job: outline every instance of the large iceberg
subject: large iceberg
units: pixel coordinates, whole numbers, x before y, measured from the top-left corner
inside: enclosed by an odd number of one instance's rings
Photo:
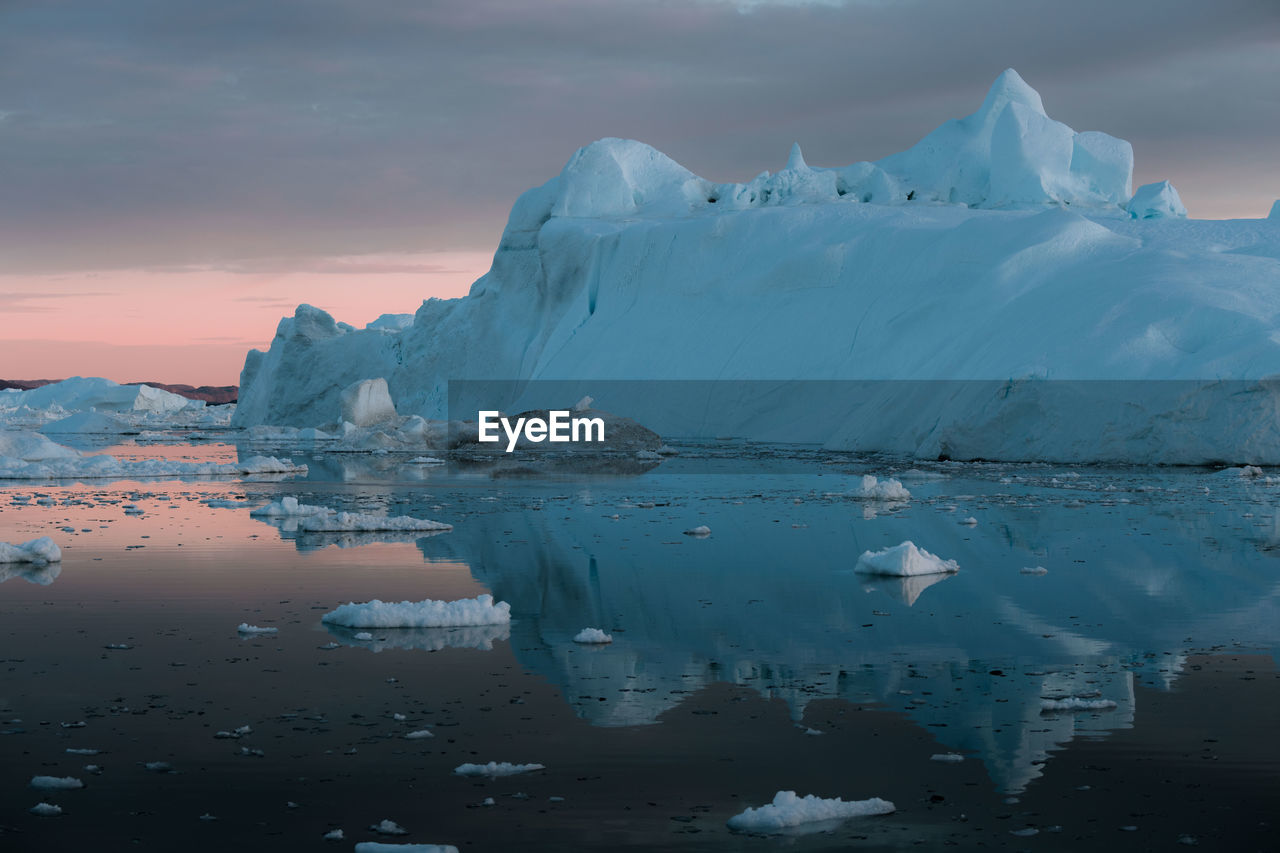
[[[1186,463],[1223,462],[1280,463],[1280,287],[1280,220],[1189,221],[1171,184],[1154,184],[1133,194],[1130,144],[1102,133],[1076,131],[1048,117],[1038,94],[1011,69],[1000,76],[975,114],[944,124],[904,153],[840,168],[812,168],[796,145],[782,170],[744,183],[710,183],[642,142],[605,138],[576,152],[558,176],[517,199],[488,273],[461,300],[426,300],[411,322],[357,330],[308,305],[282,321],[268,351],[247,354],[235,424],[313,426],[331,420],[345,388],[370,377],[386,377],[391,406],[403,417],[474,419],[479,408],[525,411],[587,394],[662,434],[820,443],[831,448],[902,453],[931,458]]]

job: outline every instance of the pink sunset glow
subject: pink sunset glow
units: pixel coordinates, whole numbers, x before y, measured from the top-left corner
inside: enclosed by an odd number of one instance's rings
[[[0,379],[58,379],[73,375],[100,376],[120,382],[142,380],[203,385],[237,385],[247,350],[268,347],[279,320],[304,302],[326,310],[339,320],[361,327],[384,313],[414,313],[424,299],[461,297],[488,268],[492,256],[486,252],[439,252],[424,254],[358,256],[256,263],[237,267],[96,271],[41,275],[0,275],[0,316],[8,333],[0,341]]]

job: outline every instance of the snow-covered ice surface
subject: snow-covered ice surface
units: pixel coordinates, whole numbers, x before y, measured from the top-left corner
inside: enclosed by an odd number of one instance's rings
[[[458,848],[453,845],[406,843],[366,842],[357,842],[354,849],[356,853],[458,853]]]
[[[322,622],[352,628],[444,628],[468,626],[500,625],[510,622],[510,605],[503,601],[495,602],[490,594],[482,594],[473,599],[464,599],[452,601],[427,600],[415,602],[383,602],[376,599],[366,603],[347,603],[324,615]]]
[[[638,141],[604,138],[577,151],[557,176],[516,200],[489,271],[462,300],[426,300],[409,325],[357,330],[306,304],[280,323],[269,350],[248,353],[235,424],[314,427],[337,418],[344,387],[383,378],[399,418],[474,417],[479,408],[521,411],[591,397],[663,435],[822,443],[831,448],[935,458],[1162,463],[1280,462],[1280,425],[1274,417],[1280,369],[1279,241],[1271,219],[1220,221],[1186,219],[1172,184],[1160,183],[1132,190],[1133,153],[1128,143],[1099,132],[1077,132],[1048,116],[1040,96],[1011,69],[998,77],[974,114],[948,122],[899,155],[838,168],[814,168],[795,148],[781,170],[743,183],[713,184]],[[502,389],[448,386],[457,377],[498,380]]]
[[[751,807],[729,819],[728,826],[736,830],[750,832],[775,833],[806,824],[845,820],[851,818],[890,814],[895,811],[894,803],[878,798],[872,798],[864,800],[845,801],[840,798],[823,798],[813,795],[799,796],[793,791],[778,791],[772,802],[760,807]]]

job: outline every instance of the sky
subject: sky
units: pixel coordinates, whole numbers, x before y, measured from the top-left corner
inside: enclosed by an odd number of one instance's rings
[[[1135,185],[1170,178],[1195,218],[1262,217],[1280,193],[1280,4],[1272,0],[1011,0],[740,0],[44,0],[0,0],[0,378],[58,378],[75,375],[197,384],[234,384],[249,347],[266,348],[280,318],[305,301],[359,326],[384,313],[412,313],[426,297],[459,297],[487,269],[511,204],[520,193],[553,177],[578,147],[608,135],[640,139],[712,181],[742,181],[783,167],[792,142],[799,141],[811,166],[838,166],[902,151],[945,120],[972,113],[999,72],[1013,66],[1042,95],[1049,115],[1079,130],[1103,130],[1135,145]]]

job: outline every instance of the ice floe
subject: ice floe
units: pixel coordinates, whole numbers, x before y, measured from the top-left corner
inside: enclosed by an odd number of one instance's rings
[[[536,763],[516,764],[505,762],[491,762],[485,764],[465,763],[458,766],[454,769],[454,774],[462,776],[500,777],[515,775],[545,769],[544,765]]]
[[[761,807],[749,808],[728,820],[728,826],[733,830],[753,832],[777,832],[808,823],[842,820],[857,817],[888,814],[895,811],[894,803],[878,798],[855,801],[845,801],[839,798],[821,798],[811,794],[800,798],[794,791],[778,791],[772,802]]]
[[[376,599],[366,603],[349,602],[322,616],[322,622],[353,628],[437,628],[504,624],[510,622],[510,605],[505,602],[495,602],[490,594],[481,594],[475,598],[450,601],[428,600],[416,602],[383,602]]]

